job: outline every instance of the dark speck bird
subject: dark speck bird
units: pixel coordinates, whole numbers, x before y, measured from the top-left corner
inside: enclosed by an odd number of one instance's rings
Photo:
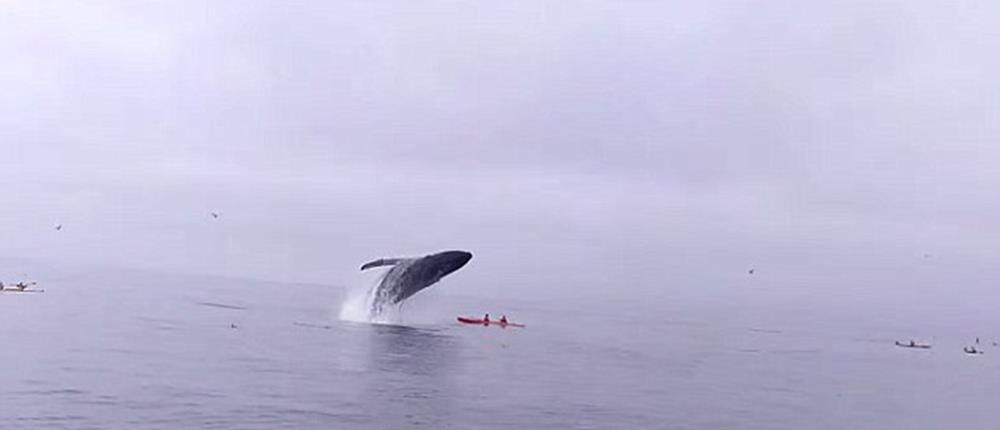
[[[221,215],[217,212],[211,212],[211,216],[215,219],[218,219],[220,216]]]
[[[61,224],[57,224],[54,228],[56,231],[60,231],[61,230],[63,226]]]
[[[755,273],[755,269],[752,268],[748,270],[748,274],[753,275]]]

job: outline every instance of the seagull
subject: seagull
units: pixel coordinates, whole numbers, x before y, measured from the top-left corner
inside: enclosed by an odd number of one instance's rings
[[[752,268],[748,270],[748,274],[753,275],[755,273],[755,269]]]
[[[218,212],[210,212],[211,216],[215,219],[218,219],[220,215]]]
[[[63,227],[62,224],[58,224],[54,227],[56,231],[60,231],[62,228]]]

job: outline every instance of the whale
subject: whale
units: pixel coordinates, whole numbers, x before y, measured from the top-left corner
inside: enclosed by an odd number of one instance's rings
[[[413,258],[382,258],[365,263],[361,267],[361,271],[382,267],[389,267],[373,287],[370,315],[379,315],[387,306],[400,305],[406,299],[438,282],[443,278],[465,266],[472,259],[472,253],[459,250],[450,250]]]

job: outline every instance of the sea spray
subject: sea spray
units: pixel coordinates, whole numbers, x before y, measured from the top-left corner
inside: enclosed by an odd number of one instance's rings
[[[373,312],[373,304],[376,299],[377,287],[382,280],[383,276],[379,276],[372,282],[367,282],[368,286],[363,281],[356,283],[357,287],[349,288],[339,313],[339,319],[343,321],[360,322],[382,324],[399,324],[401,319],[399,306],[386,306],[379,312]]]
[[[341,306],[339,314],[339,319],[344,321],[365,322],[369,322],[369,311],[371,290],[369,288],[353,287],[348,290]]]

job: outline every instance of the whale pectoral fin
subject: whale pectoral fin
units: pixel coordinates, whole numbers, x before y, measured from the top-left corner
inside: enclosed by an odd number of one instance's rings
[[[366,263],[362,265],[360,270],[363,271],[370,268],[383,266],[394,265],[403,260],[399,258],[383,258]]]

